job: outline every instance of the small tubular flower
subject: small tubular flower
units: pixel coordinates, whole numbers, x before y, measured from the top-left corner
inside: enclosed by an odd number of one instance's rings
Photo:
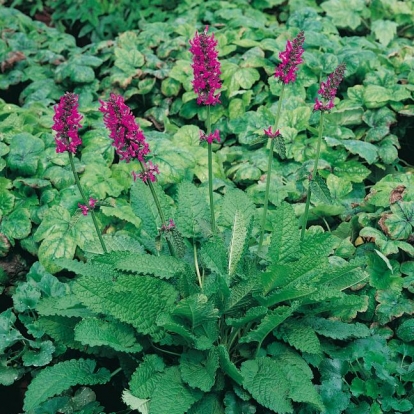
[[[150,160],[149,162],[144,164],[144,171],[141,171],[143,172],[136,174],[133,170],[132,175],[135,182],[137,178],[140,178],[144,183],[148,183],[148,181],[155,182],[156,178],[155,174],[159,174],[159,172],[158,165],[154,165]]]
[[[220,64],[217,58],[218,54],[216,49],[217,43],[213,35],[207,36],[208,26],[207,26],[202,34],[196,33],[194,38],[190,42],[191,47],[189,49],[193,56],[193,61],[192,65],[194,77],[192,82],[195,93],[198,93],[197,104],[214,105],[220,102],[220,93],[216,94],[216,91],[221,88],[220,74],[221,74]]]
[[[336,95],[338,88],[343,79],[346,68],[346,64],[342,63],[330,74],[325,82],[321,82],[320,87],[318,93],[322,99],[316,98],[313,110],[318,111],[328,111],[334,107],[334,99]]]
[[[113,145],[121,160],[125,160],[127,163],[134,159],[143,162],[144,158],[150,151],[143,133],[136,121],[129,107],[124,102],[123,97],[112,93],[109,98],[108,102],[100,101],[101,105],[99,109],[104,115],[104,124],[110,132],[110,137],[113,141]]]
[[[77,148],[82,142],[78,134],[78,129],[81,127],[80,122],[82,118],[78,111],[78,95],[71,93],[67,93],[61,97],[59,104],[54,106],[54,110],[55,114],[53,118],[54,124],[51,128],[58,133],[55,135],[56,149],[57,153],[67,152],[76,153]]]
[[[215,140],[218,143],[220,143],[220,135],[219,130],[216,130],[212,133],[211,133],[207,136],[204,132],[200,131],[200,142],[206,141],[208,144],[212,144]]]
[[[285,51],[279,53],[279,57],[282,61],[276,69],[275,72],[275,77],[279,79],[286,84],[296,81],[296,73],[298,69],[298,65],[303,62],[302,57],[303,51],[304,53],[303,44],[305,39],[303,30],[297,36],[292,42],[288,40]]]
[[[93,198],[90,198],[88,202],[88,205],[84,205],[80,203],[78,203],[78,207],[80,208],[83,215],[86,216],[87,216],[90,209],[94,209],[98,200]]]
[[[168,224],[163,224],[160,229],[161,232],[167,232],[172,231],[176,227],[175,223],[173,219],[169,219],[169,220]]]
[[[278,130],[277,129],[274,133],[272,130],[272,128],[270,125],[269,128],[264,130],[265,135],[266,135],[270,138],[275,138],[280,135],[280,131]]]

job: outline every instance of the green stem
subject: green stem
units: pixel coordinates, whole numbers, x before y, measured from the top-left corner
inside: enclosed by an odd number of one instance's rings
[[[111,378],[117,374],[122,371],[122,368],[120,367],[118,368],[110,374],[110,376]]]
[[[314,164],[313,170],[310,175],[309,183],[307,193],[306,203],[305,207],[305,211],[302,220],[301,239],[303,241],[307,225],[308,218],[310,205],[311,195],[311,183],[314,178],[315,174],[317,174],[318,165],[320,154],[321,149],[322,137],[324,117],[324,113],[322,110],[320,119],[318,139],[317,148]]]
[[[69,157],[70,162],[75,181],[80,193],[84,203],[84,205],[88,206],[89,205],[89,201],[84,192],[80,182],[79,177],[76,171],[73,158],[73,154],[72,153],[68,151]],[[97,235],[104,253],[108,253],[107,249],[103,240],[98,224],[95,213],[93,209],[88,210],[90,211],[93,223],[96,230]]]
[[[162,225],[166,223],[166,220],[164,215],[157,195],[153,184],[151,180],[147,179],[147,183],[149,187],[156,206],[159,215],[162,223]],[[170,254],[175,257],[176,257],[175,249],[174,248],[171,242],[168,238],[166,238]],[[145,171],[145,167],[144,162],[140,161],[141,168],[143,172]]]
[[[212,162],[213,157],[212,144],[208,143],[208,170],[209,192],[210,209],[211,217],[211,227],[213,235],[216,231],[215,218],[214,206],[213,187],[213,160]],[[210,105],[208,105],[207,110],[207,118],[206,122],[207,136],[211,135],[211,122]]]
[[[200,272],[198,263],[196,245],[194,239],[193,241],[193,246],[194,260],[196,272],[200,288],[202,289],[203,288],[203,284]]]
[[[269,193],[271,176],[273,159],[274,141],[275,138],[269,138],[268,142],[269,146],[269,152],[267,174],[266,181],[265,198],[264,202],[262,218],[261,223],[261,231],[259,240],[258,251],[258,255],[262,247],[264,236],[267,215],[269,198]],[[282,104],[285,87],[285,84],[282,84],[281,94],[280,95],[275,119],[274,130],[277,131],[279,122]]]

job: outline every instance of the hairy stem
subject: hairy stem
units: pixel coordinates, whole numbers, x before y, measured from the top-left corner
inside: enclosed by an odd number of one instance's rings
[[[314,178],[315,174],[317,174],[318,165],[320,154],[322,138],[323,127],[324,117],[324,113],[322,110],[320,119],[318,139],[317,145],[317,149],[313,169],[310,175],[306,201],[305,210],[302,220],[301,239],[303,241],[305,233],[306,230],[309,212],[311,196],[311,183]]]
[[[259,241],[258,250],[258,254],[259,254],[263,244],[264,235],[267,215],[269,198],[269,193],[271,176],[272,168],[273,155],[274,145],[274,139],[268,138],[269,152],[267,174],[266,181],[265,198],[264,202],[262,218],[261,223],[261,231]],[[276,115],[274,127],[275,131],[279,128],[278,127],[280,116],[283,98],[285,88],[285,84],[282,84],[281,94],[280,95]]]
[[[83,200],[84,204],[84,205],[88,206],[89,202],[81,185],[78,174],[77,173],[75,167],[72,153],[68,151],[69,157],[70,162],[75,181]],[[93,209],[90,209],[90,211],[93,223],[96,230],[97,235],[104,253],[108,253],[107,249],[103,240],[98,224],[95,213]]]
[[[194,261],[196,272],[200,288],[202,289],[203,287],[202,279],[201,276],[198,263],[197,253],[195,241],[193,241],[193,245]]]
[[[210,209],[211,217],[211,226],[212,232],[214,235],[216,231],[215,218],[214,206],[213,187],[213,176],[212,155],[213,153],[212,148],[212,144],[208,142],[208,170],[209,192]],[[206,122],[207,136],[211,135],[211,122],[210,105],[208,105],[207,110],[207,118]]]
[[[149,187],[156,206],[159,215],[162,223],[163,224],[167,223],[164,215],[157,195],[153,184],[151,180],[147,179],[147,183]],[[168,237],[166,239],[170,253],[172,256],[176,257],[176,253],[174,247]],[[145,171],[145,167],[142,161],[140,161],[141,168],[143,172]]]

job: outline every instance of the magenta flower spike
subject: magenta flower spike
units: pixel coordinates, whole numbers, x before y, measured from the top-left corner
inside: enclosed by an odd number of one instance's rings
[[[217,58],[218,54],[216,49],[217,43],[212,33],[211,37],[207,35],[208,30],[208,26],[207,26],[202,34],[196,33],[194,38],[190,42],[191,47],[189,49],[193,56],[193,61],[192,66],[194,75],[194,79],[192,82],[195,93],[198,93],[197,104],[214,105],[220,102],[220,93],[216,94],[216,91],[221,88],[220,73],[221,75],[220,64]]]
[[[129,107],[124,102],[123,97],[112,93],[109,98],[108,102],[100,101],[101,105],[99,109],[104,115],[104,124],[110,132],[110,137],[113,141],[113,145],[121,160],[125,160],[128,164],[133,158],[143,163],[145,157],[150,151],[143,133],[136,121]]]
[[[77,148],[82,142],[78,134],[78,130],[81,126],[80,123],[82,116],[78,111],[78,95],[68,92],[61,97],[59,104],[55,105],[54,108],[55,114],[53,118],[54,124],[51,128],[58,133],[55,135],[56,149],[57,153],[67,152],[76,153]]]
[[[285,51],[279,53],[279,57],[282,61],[276,69],[275,72],[275,77],[280,79],[283,83],[287,84],[296,81],[296,73],[298,69],[298,65],[303,62],[302,57],[303,51],[304,53],[303,44],[305,39],[303,30],[297,36],[292,42],[288,40]]]
[[[155,182],[156,178],[155,174],[159,174],[159,169],[157,165],[155,165],[150,161],[147,163],[143,163],[144,170],[141,173],[137,174],[134,172],[132,172],[133,178],[135,182],[137,178],[140,178],[147,185],[148,181]]]
[[[346,65],[343,63],[336,68],[334,72],[330,74],[325,82],[321,82],[320,88],[317,93],[324,99],[322,100],[315,98],[314,111],[328,111],[334,107],[334,99],[337,93],[337,89],[342,81],[345,73]]]
[[[274,132],[273,133],[272,128],[270,125],[269,128],[264,130],[265,135],[272,139],[277,137],[277,136],[281,135],[279,129]]]

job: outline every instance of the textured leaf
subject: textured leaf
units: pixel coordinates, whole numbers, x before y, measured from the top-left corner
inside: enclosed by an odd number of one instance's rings
[[[9,239],[21,239],[25,238],[30,234],[32,226],[30,218],[30,213],[28,209],[24,208],[18,208],[13,210],[10,214],[4,217],[1,223],[0,228],[0,232],[4,233]]]
[[[194,350],[190,350],[187,352],[182,354],[180,358],[180,365],[179,365],[181,376],[184,382],[191,386],[193,388],[198,388],[205,392],[209,392],[215,383],[216,374],[219,364],[219,357],[216,349],[212,348],[208,353]]]
[[[150,274],[161,278],[162,279],[167,279],[176,276],[185,271],[186,264],[182,261],[174,257],[167,256],[138,255],[135,253],[126,254],[123,252],[116,252],[108,256],[114,265],[114,267],[118,269],[143,275]]]
[[[231,289],[230,294],[228,298],[226,298],[225,305],[224,309],[226,314],[231,314],[244,307],[252,302],[252,293],[256,288],[257,290],[255,277],[240,281],[237,285],[234,285]]]
[[[190,322],[192,329],[208,321],[212,320],[216,320],[218,317],[218,309],[214,308],[214,304],[210,301],[209,301],[207,296],[203,294],[194,294],[186,298],[182,299],[174,308],[171,313],[173,316],[177,316],[186,319]]]
[[[243,381],[243,376],[231,360],[226,347],[222,344],[217,347],[219,354],[220,367],[230,378],[234,380],[237,384],[242,385]]]
[[[290,316],[293,313],[294,309],[290,307],[286,306],[281,306],[277,308],[268,312],[268,313],[258,325],[255,330],[250,331],[242,337],[240,338],[239,343],[259,342],[259,346],[271,331],[274,329]]]
[[[274,223],[271,241],[268,252],[268,258],[274,263],[284,263],[299,257],[300,238],[298,228],[298,223],[293,209],[291,205],[287,203],[282,203],[280,207],[276,210],[274,217]]]
[[[203,193],[195,186],[191,183],[187,182],[182,182],[178,188],[178,206],[176,220],[177,227],[183,236],[191,238],[199,236],[202,233],[206,223],[209,223],[210,219],[209,212],[209,208]]]
[[[175,300],[177,293],[173,287],[161,280],[145,276],[139,277],[121,276],[115,281],[94,277],[83,276],[77,279],[73,288],[75,294],[83,304],[92,310],[99,313],[109,314],[123,322],[129,323],[137,329],[139,333],[148,334],[155,334],[159,329],[155,323],[157,315],[165,311],[171,307]]]
[[[200,253],[203,262],[207,268],[214,272],[218,274],[225,275],[227,274],[227,264],[228,262],[227,251],[223,241],[220,237],[214,236],[202,245]]]
[[[27,350],[22,356],[23,366],[33,366],[37,367],[47,365],[52,360],[52,356],[55,350],[55,346],[53,345],[51,341],[43,341],[39,343],[31,341],[30,345],[31,349]]]
[[[397,332],[398,337],[404,341],[405,342],[409,342],[414,341],[414,319],[407,319],[398,327]]]
[[[305,352],[311,354],[322,354],[322,350],[320,342],[313,328],[308,325],[307,324],[293,319],[289,319],[289,320],[279,327],[277,335],[278,339],[282,339],[301,352]]]
[[[390,20],[376,20],[372,22],[372,31],[374,32],[375,36],[379,41],[382,45],[386,46],[392,41],[395,36],[397,32],[398,23],[394,22]]]
[[[87,318],[78,323],[75,328],[75,340],[80,342],[84,345],[93,346],[107,346],[116,350],[116,351],[132,353],[140,352],[143,348],[136,340],[135,334],[135,330],[129,325],[117,322],[107,321],[95,318]]]
[[[269,358],[265,357],[246,361],[241,365],[241,372],[244,378],[243,382],[243,386],[252,396],[258,402],[265,407],[281,414],[286,413],[294,413],[293,408],[291,403],[288,399],[289,391],[289,383],[280,369],[280,365],[275,361]]]
[[[24,339],[24,338],[18,330],[14,328],[14,324],[16,321],[16,317],[12,311],[12,307],[0,314],[0,351],[3,353],[5,349],[11,346],[17,342]]]
[[[59,316],[40,316],[36,322],[36,326],[41,329],[57,343],[71,348],[78,349],[83,348],[82,344],[75,341],[74,336],[74,329],[76,325],[79,321],[79,318],[71,318]]]
[[[247,224],[253,216],[255,212],[255,208],[253,203],[251,199],[242,191],[238,189],[230,189],[223,198],[219,223],[227,227],[231,227],[234,221],[234,217],[237,211],[244,219]]]
[[[225,414],[221,399],[216,393],[211,393],[209,394],[205,394],[202,399],[193,405],[188,412],[188,414]]]
[[[142,399],[138,398],[131,394],[128,390],[124,390],[122,396],[122,400],[127,406],[133,410],[137,410],[139,413],[144,414],[149,414],[149,399]]]
[[[334,320],[330,320],[322,318],[310,318],[305,321],[320,335],[334,339],[338,339],[342,340],[350,338],[363,338],[369,336],[370,332],[369,328],[362,324],[358,323],[348,324],[340,321]]]
[[[246,326],[247,323],[261,319],[267,314],[267,308],[262,306],[258,306],[258,307],[249,308],[244,315],[240,318],[226,318],[226,324],[233,327],[238,328],[243,327],[241,326]]]
[[[312,180],[311,180],[309,184],[312,192],[313,197],[320,203],[329,205],[332,204],[332,198],[329,189],[324,180],[319,174],[315,174]]]
[[[247,224],[244,218],[240,212],[236,211],[234,216],[232,232],[228,255],[229,262],[228,263],[228,273],[231,277],[235,272],[238,264],[242,256],[248,232]]]
[[[96,361],[81,359],[77,360],[73,360],[61,362],[53,366],[44,368],[32,381],[29,385],[25,395],[24,404],[24,409],[28,411],[34,408],[44,401],[76,385],[87,385],[104,384],[108,382],[110,378],[110,373],[106,368],[101,368],[95,373]]]

